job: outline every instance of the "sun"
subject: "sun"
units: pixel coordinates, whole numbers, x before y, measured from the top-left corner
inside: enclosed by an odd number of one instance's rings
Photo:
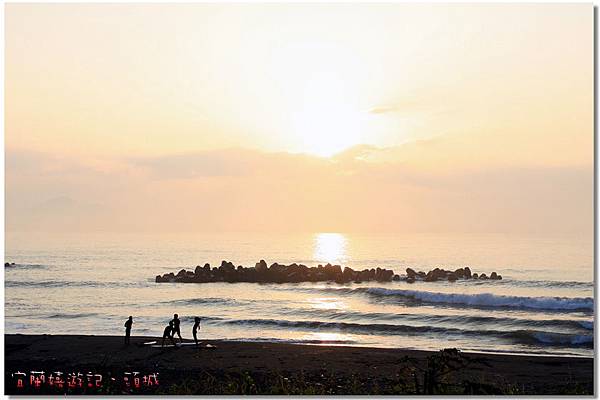
[[[329,157],[348,148],[362,143],[364,139],[372,135],[367,104],[364,87],[369,76],[368,71],[364,69],[364,62],[348,44],[319,40],[305,40],[289,43],[272,51],[270,64],[271,88],[277,88],[277,92],[284,95],[277,107],[280,113],[279,117],[282,121],[282,134],[291,150],[325,157]]]
[[[315,97],[315,101],[307,105],[295,113],[292,122],[294,133],[301,141],[303,151],[312,154],[323,157],[328,157],[361,143],[361,129],[363,125],[360,115],[354,110],[350,109],[343,104],[341,98],[339,103],[332,103],[324,104]]]

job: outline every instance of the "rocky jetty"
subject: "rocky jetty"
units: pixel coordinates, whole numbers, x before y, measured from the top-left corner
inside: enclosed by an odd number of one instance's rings
[[[232,262],[222,261],[221,267],[212,267],[208,264],[197,266],[194,271],[182,269],[177,274],[171,273],[156,276],[155,280],[157,283],[170,282],[199,283],[219,282],[288,283],[334,281],[338,283],[373,281],[388,282],[394,280],[400,280],[400,276],[394,274],[392,270],[378,268],[374,269],[365,269],[361,271],[356,271],[348,267],[343,268],[339,265],[328,264],[311,267],[301,264],[284,265],[275,263],[269,266],[263,259],[253,267],[235,266]]]
[[[460,268],[453,271],[436,268],[427,272],[417,271],[411,268],[406,268],[406,277],[395,274],[393,270],[379,268],[367,269],[356,271],[348,267],[328,264],[314,267],[293,263],[289,265],[274,263],[268,266],[265,260],[261,260],[253,267],[236,266],[231,262],[223,261],[219,267],[212,267],[208,264],[198,266],[193,270],[182,269],[176,274],[172,272],[162,275],[157,275],[155,279],[157,283],[171,282],[194,283],[227,282],[231,283],[240,282],[263,283],[288,283],[333,281],[339,283],[344,283],[370,281],[388,282],[393,281],[405,281],[413,284],[416,280],[427,282],[446,281],[453,282],[458,280],[479,279],[501,280],[502,276],[493,271],[489,277],[484,273],[472,273],[469,267]]]
[[[460,268],[453,271],[436,268],[426,273],[421,271],[417,272],[410,268],[406,268],[406,279],[407,283],[413,283],[418,280],[427,282],[446,281],[454,282],[460,279],[475,279],[484,280],[488,279],[495,280],[501,280],[502,276],[493,271],[489,277],[484,273],[479,274],[477,273],[472,273],[469,267],[463,267],[465,268]]]

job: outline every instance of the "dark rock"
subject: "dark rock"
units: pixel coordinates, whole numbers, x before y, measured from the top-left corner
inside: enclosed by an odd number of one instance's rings
[[[268,269],[266,261],[261,259],[257,264],[256,262],[255,269],[259,272],[263,272],[267,270]]]
[[[454,273],[450,273],[447,278],[449,282],[455,282],[457,279],[457,275]]]
[[[303,264],[294,263],[287,265],[276,263],[267,266],[266,260],[260,260],[254,267],[248,268],[241,265],[235,266],[232,262],[223,260],[218,268],[213,268],[207,263],[202,267],[198,265],[193,271],[182,269],[176,275],[172,272],[162,275],[158,275],[154,278],[155,282],[192,282],[196,283],[219,282],[227,282],[231,283],[240,282],[274,283],[297,282],[333,282],[342,283],[372,281],[384,282],[399,281],[403,279],[400,275],[395,274],[393,270],[380,267],[356,271],[351,268],[338,265],[327,264],[316,267],[308,267]],[[437,268],[426,274],[420,270],[417,274],[414,269],[407,268],[408,282],[412,283],[419,279],[424,279],[429,282],[448,279],[453,280],[458,279],[455,272]]]
[[[436,267],[435,269],[428,272],[424,280],[427,282],[434,282],[440,280],[446,280],[450,272]]]
[[[471,271],[469,267],[465,267],[464,270],[464,275],[465,279],[471,279],[472,275]]]
[[[413,283],[415,282],[415,278],[413,277],[408,277],[406,281],[408,283]]]
[[[348,267],[345,267],[343,271],[343,276],[346,281],[352,280],[355,275],[355,271]]]
[[[382,281],[387,282],[389,282],[393,280],[394,272],[395,271],[391,270],[384,269],[381,275]]]
[[[429,271],[426,276],[425,279],[426,282],[434,282],[438,280],[437,275],[438,274],[434,271]]]
[[[333,281],[340,281],[342,278],[343,273],[340,265],[332,265],[328,263],[324,266],[322,270],[326,277],[325,281],[326,280]]]
[[[494,271],[491,273],[489,278],[493,280],[497,280],[498,276],[496,272]]]
[[[479,277],[479,279],[483,279],[485,280],[489,279],[485,273],[482,273]]]
[[[478,279],[478,274],[477,273],[473,273],[472,276],[473,279]]]

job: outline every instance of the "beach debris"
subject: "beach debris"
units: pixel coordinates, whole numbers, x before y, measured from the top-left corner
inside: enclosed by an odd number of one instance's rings
[[[176,275],[172,272],[156,276],[155,282],[159,283],[168,282],[197,283],[222,282],[289,283],[334,281],[338,283],[373,281],[388,282],[401,279],[399,275],[395,275],[393,270],[379,268],[365,269],[361,271],[356,271],[348,267],[343,268],[339,265],[328,264],[311,267],[301,264],[294,263],[287,265],[276,263],[267,266],[266,260],[261,260],[253,267],[245,267],[241,266],[235,267],[233,263],[224,260],[219,267],[211,268],[209,264],[205,264],[204,267],[197,266],[194,271],[182,269]]]

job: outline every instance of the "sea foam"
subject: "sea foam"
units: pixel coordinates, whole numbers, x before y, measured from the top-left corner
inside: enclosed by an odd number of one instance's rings
[[[592,298],[588,297],[583,298],[579,297],[575,298],[557,297],[536,297],[496,295],[488,293],[472,294],[446,293],[397,289],[375,288],[364,288],[362,291],[372,295],[381,296],[394,296],[414,299],[425,302],[457,304],[471,306],[521,308],[552,310],[593,310],[594,306]]]

